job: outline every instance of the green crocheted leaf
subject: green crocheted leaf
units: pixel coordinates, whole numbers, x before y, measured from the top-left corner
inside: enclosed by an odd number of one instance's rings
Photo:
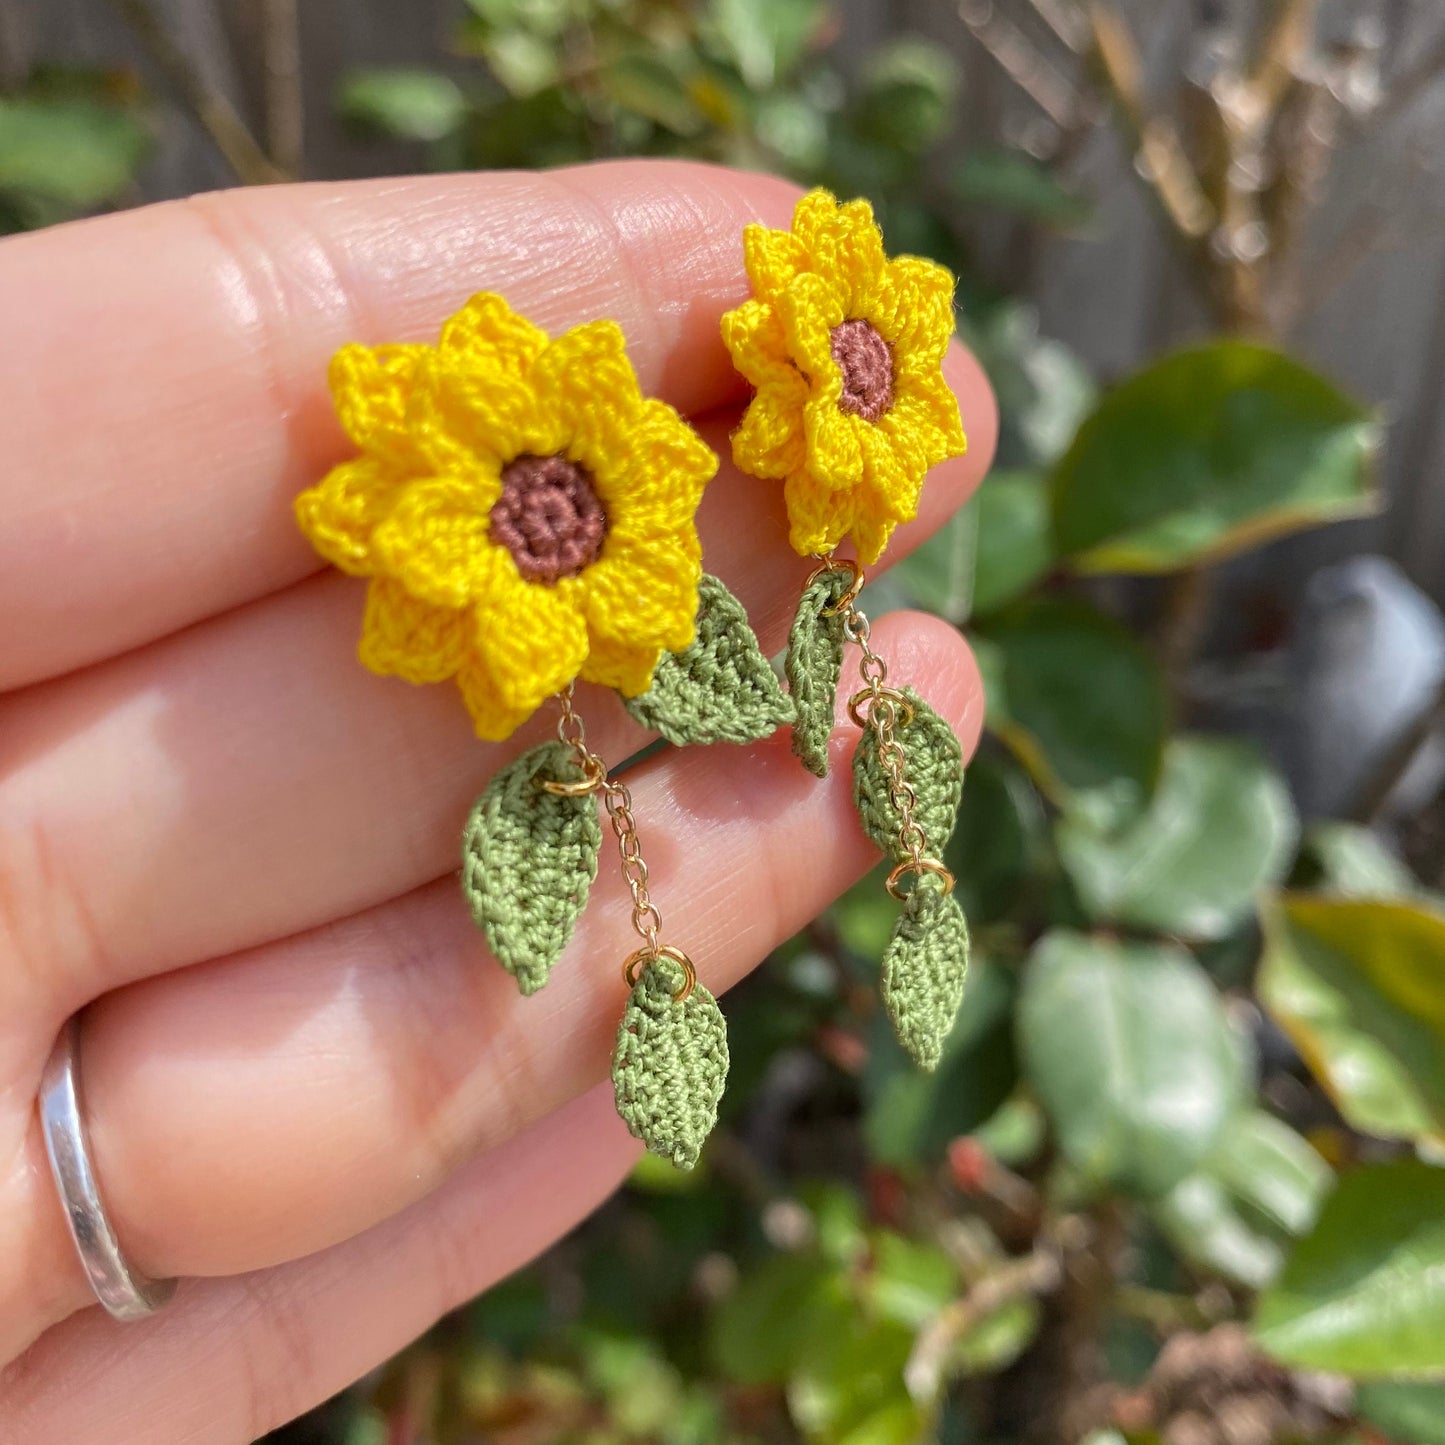
[[[827,745],[833,729],[836,693],[842,664],[844,635],[842,615],[824,616],[824,609],[836,603],[849,583],[849,575],[840,569],[823,573],[803,591],[789,635],[785,667],[795,711],[791,749],[809,771],[822,778],[828,773]]]
[[[471,811],[463,838],[462,890],[494,956],[516,979],[523,994],[532,994],[543,986],[553,965],[571,937],[597,873],[602,830],[594,796],[560,797],[541,788],[541,780],[576,781],[583,777],[570,747],[551,741],[529,751],[496,774]]]
[[[766,737],[793,717],[793,708],[751,629],[744,608],[718,579],[704,574],[700,584],[696,639],[692,645],[680,654],[664,653],[647,692],[624,703],[633,717],[674,744],[747,743]]]
[[[926,835],[929,852],[939,857],[953,830],[960,801],[963,783],[961,746],[950,726],[909,688],[903,690],[916,712],[911,724],[897,727],[897,736],[905,754],[905,775],[918,798],[914,816]],[[908,855],[899,842],[899,816],[891,798],[888,782],[878,757],[877,740],[872,730],[866,728],[854,756],[854,799],[864,830],[875,845],[898,860]]]
[[[632,993],[616,1039],[612,1068],[616,1107],[628,1130],[650,1150],[684,1169],[692,1169],[715,1122],[729,1064],[726,1025],[714,997],[699,984],[681,1004],[673,998],[684,978],[680,967],[665,957],[646,967]]]
[[[968,929],[961,908],[951,893],[945,893],[934,878],[924,875],[909,894],[882,963],[882,997],[900,1043],[924,1069],[932,1071],[940,1060],[943,1044],[951,1030],[963,996],[969,953]]]

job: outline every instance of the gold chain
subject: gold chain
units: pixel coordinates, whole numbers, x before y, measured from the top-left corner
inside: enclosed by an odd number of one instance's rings
[[[558,696],[561,712],[557,727],[558,740],[571,748],[584,777],[578,784],[543,783],[548,790],[567,796],[600,791],[618,845],[622,874],[632,896],[632,925],[646,945],[630,956],[622,968],[629,987],[635,985],[638,964],[667,957],[681,965],[685,979],[675,998],[680,1003],[690,994],[696,982],[695,968],[682,952],[659,943],[663,920],[648,891],[648,867],[643,857],[629,788],[608,776],[605,762],[587,745],[585,725],[573,705],[574,687],[570,684]]]
[[[912,721],[915,709],[904,694],[887,684],[887,663],[870,645],[870,622],[855,601],[863,585],[863,571],[857,563],[827,555],[814,555],[818,565],[808,579],[808,584],[827,571],[848,571],[850,583],[838,602],[825,610],[825,615],[841,615],[844,636],[860,649],[859,674],[865,686],[849,700],[848,713],[858,727],[870,729],[875,736],[879,760],[888,783],[890,799],[899,816],[899,844],[906,857],[888,876],[888,891],[901,898],[897,885],[904,873],[934,873],[952,890],[953,876],[943,864],[930,856],[927,835],[915,815],[918,804],[917,794],[907,778],[906,756],[896,730]]]

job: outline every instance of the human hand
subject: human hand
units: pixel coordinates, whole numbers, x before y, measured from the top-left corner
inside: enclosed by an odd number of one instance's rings
[[[632,948],[620,881],[604,866],[576,938],[541,995],[527,1000],[487,957],[452,877],[463,818],[487,778],[550,725],[538,717],[505,745],[479,745],[454,690],[372,677],[354,659],[363,584],[323,570],[292,521],[291,498],[349,452],[325,393],[326,360],[341,342],[426,339],[470,292],[493,289],[551,333],[600,315],[621,322],[643,387],[687,413],[724,460],[699,513],[705,561],[745,603],[767,651],[780,647],[806,566],[787,547],[780,488],[732,469],[726,439],[745,396],[717,333],[720,314],[746,296],[740,229],[750,219],[786,227],[795,193],[781,182],[688,164],[623,162],[547,174],[499,174],[277,188],[200,197],[0,242],[0,389],[7,441],[0,486],[0,1182],[0,1443],[170,1445],[248,1441],[335,1391],[570,1228],[617,1186],[639,1149],[614,1116],[605,1076],[620,992],[615,965]],[[754,966],[877,861],[854,817],[843,730],[829,780],[805,774],[781,734],[758,746],[664,751],[627,774],[669,927],[717,992]],[[41,1068],[63,1021],[82,1008],[87,1123],[100,1184],[127,1256],[146,1274],[185,1280],[168,1310],[140,1324],[116,1325],[93,1306],[48,1171],[34,1105]],[[874,628],[895,680],[918,686],[973,750],[983,713],[977,675],[959,634],[937,620],[893,614]],[[979,367],[956,345],[946,366],[970,439],[969,455],[932,472],[917,522],[899,530],[888,557],[899,559],[956,510],[988,466],[996,425]],[[646,741],[610,694],[580,694],[598,751],[620,761]]]

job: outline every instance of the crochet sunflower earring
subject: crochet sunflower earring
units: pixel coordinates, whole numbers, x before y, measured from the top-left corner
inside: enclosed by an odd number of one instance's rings
[[[935,464],[966,450],[957,401],[942,375],[942,362],[954,328],[953,277],[943,267],[915,257],[888,258],[867,201],[838,202],[820,189],[798,202],[790,231],[746,226],[743,253],[754,296],[722,318],[722,333],[735,365],[756,390],[731,443],[740,470],[782,482],[792,547],[812,562],[790,634],[785,666],[795,709],[792,746],[806,768],[824,777],[845,643],[857,646],[861,685],[848,700],[848,716],[862,732],[853,761],[855,802],[866,834],[895,862],[885,886],[903,908],[882,964],[882,995],[901,1042],[923,1067],[935,1067],[962,998],[968,953],[967,925],[952,892],[954,879],[938,855],[954,826],[962,785],[961,746],[950,728],[914,691],[889,686],[887,664],[870,643],[869,622],[857,604],[866,566],[879,559],[896,524],[914,518],[925,474]],[[859,561],[834,552],[850,536]]]
[[[718,459],[670,406],[642,395],[615,322],[588,322],[553,340],[494,294],[480,294],[444,324],[437,345],[346,346],[332,360],[330,379],[338,417],[361,453],[297,498],[297,520],[322,557],[369,582],[359,653],[367,668],[417,684],[455,680],[480,738],[502,741],[550,699],[558,712],[556,737],[524,752],[497,773],[472,810],[463,839],[462,891],[495,956],[527,995],[542,987],[575,928],[597,872],[602,836],[598,798],[612,824],[640,945],[622,964],[629,996],[617,1038],[612,1071],[619,1114],[651,1150],[689,1168],[713,1125],[729,1062],[723,1017],[685,952],[662,941],[662,918],[651,897],[630,792],[590,746],[573,697],[577,679],[616,689],[635,718],[675,742],[752,741],[792,719],[792,711],[737,602],[719,580],[703,575],[694,515]]]

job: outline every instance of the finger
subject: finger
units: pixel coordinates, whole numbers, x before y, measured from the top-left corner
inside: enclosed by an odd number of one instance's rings
[[[719,316],[746,295],[740,232],[749,220],[786,226],[797,189],[770,178],[681,162],[627,161],[540,174],[491,174],[261,188],[202,196],[0,242],[0,304],[9,343],[0,353],[0,393],[6,397],[5,463],[0,484],[0,688],[16,686],[114,654],[294,582],[319,566],[291,520],[290,499],[348,452],[326,394],[326,361],[341,343],[428,339],[470,293],[491,288],[553,333],[583,320],[613,316],[623,327],[644,388],[693,413],[718,405],[741,390],[719,338]]]
[[[351,580],[328,575],[111,662],[12,698],[0,710],[0,755],[13,760],[0,791],[0,935],[12,964],[0,981],[13,995],[7,1013],[35,1049],[34,1011],[68,1010],[126,981],[309,928],[399,894],[452,867],[467,808],[488,775],[552,725],[545,714],[503,748],[478,746],[452,687],[417,688],[367,674],[354,661],[361,592]],[[709,487],[701,519],[706,565],[736,589],[770,651],[779,647],[807,565],[788,549],[778,487],[728,470]],[[960,351],[950,362],[978,439],[967,456],[931,472],[918,521],[900,531],[888,559],[896,560],[954,510],[977,482],[991,454],[993,405],[977,366]],[[618,763],[644,740],[612,697],[593,693],[583,703],[602,756]],[[725,444],[726,422],[715,418],[704,428],[718,445]]]
[[[437,1184],[461,1158],[498,1143],[602,1077],[623,1001],[617,967],[636,943],[614,857],[607,856],[577,934],[542,993],[526,1000],[485,952],[449,877],[363,916],[239,956],[149,980],[104,998],[85,1016],[84,1065],[94,1156],[120,1236],[142,1270],[156,1275],[224,1274],[267,1265],[331,1244],[402,1208]],[[782,736],[743,750],[701,749],[662,753],[629,776],[654,895],[665,916],[667,939],[690,953],[707,987],[722,990],[808,921],[878,859],[855,820],[849,755],[855,735],[838,728],[831,776],[821,783],[799,767]],[[956,726],[967,753],[974,747],[983,712],[977,674],[962,638],[941,621],[894,615],[874,629],[894,681],[915,682]],[[0,1202],[11,1218],[31,1220],[30,1253],[51,1256],[58,1220],[42,1197]],[[63,1306],[84,1302],[78,1280]]]
[[[183,1441],[245,1445],[309,1408],[378,1364],[448,1311],[521,1266],[582,1219],[616,1187],[639,1151],[613,1113],[609,1091],[600,1086],[458,1172],[442,1189],[387,1223],[324,1253],[257,1275],[185,1284],[169,1311],[144,1324],[117,1326],[93,1308],[61,1325],[0,1374],[0,1445],[53,1441],[74,1445],[176,1445]]]

